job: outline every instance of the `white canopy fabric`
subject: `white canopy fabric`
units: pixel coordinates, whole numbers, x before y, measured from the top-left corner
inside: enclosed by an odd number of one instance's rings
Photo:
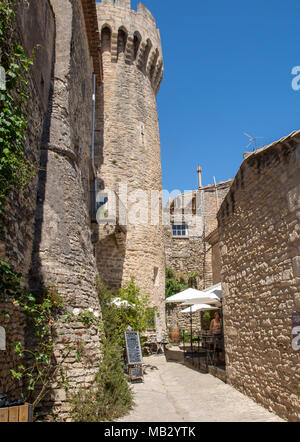
[[[200,292],[198,296],[194,296],[193,298],[190,298],[183,302],[183,305],[188,305],[193,304],[193,305],[202,303],[207,304],[213,304],[220,305],[220,304],[222,297],[222,292],[221,283],[218,284],[210,287],[209,287]]]
[[[220,298],[213,294],[203,294],[192,300],[187,300],[181,304],[184,305],[193,305],[202,303],[207,304],[220,305]]]
[[[187,313],[199,311],[217,310],[218,310],[218,307],[206,304],[196,304],[181,311],[180,313]]]
[[[188,300],[193,300],[197,297],[198,297],[203,293],[199,290],[198,290],[191,288],[189,288],[177,294],[171,296],[167,298],[165,302],[168,303],[174,303],[172,302],[178,303],[182,303]]]
[[[218,284],[211,286],[203,290],[203,292],[209,293],[217,290],[222,291],[222,288],[221,283],[218,283]]]
[[[204,293],[214,294],[220,299],[222,299],[222,290],[221,283],[220,283],[213,286],[209,287],[208,288],[203,290]]]

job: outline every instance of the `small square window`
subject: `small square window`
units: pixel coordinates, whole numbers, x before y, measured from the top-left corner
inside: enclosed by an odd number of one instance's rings
[[[177,225],[173,224],[172,227],[172,232],[174,237],[181,237],[188,236],[188,234],[187,225],[185,224]]]

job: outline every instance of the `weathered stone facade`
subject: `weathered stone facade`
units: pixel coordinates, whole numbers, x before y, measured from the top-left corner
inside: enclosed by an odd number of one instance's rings
[[[138,6],[137,12],[130,9],[130,1],[126,0],[103,0],[97,7],[103,69],[103,83],[102,88],[103,108],[96,122],[96,161],[100,166],[98,170],[98,189],[108,193],[110,201],[113,192],[120,205],[115,226],[94,227],[99,240],[96,246],[97,265],[100,277],[112,290],[116,291],[133,277],[143,293],[150,295],[151,304],[158,308],[156,323],[157,332],[161,335],[165,329],[164,297],[165,283],[165,267],[163,233],[160,213],[157,222],[152,223],[150,205],[152,192],[162,192],[160,144],[156,97],[162,78],[163,70],[162,51],[159,31],[151,14],[142,4]],[[161,210],[161,198],[156,207]],[[124,210],[122,219],[121,209]]]
[[[52,94],[50,98],[48,120],[45,126],[43,142],[41,149],[41,169],[38,188],[38,203],[36,219],[36,236],[31,273],[31,291],[38,290],[53,284],[65,299],[67,311],[72,312],[74,308],[85,310],[91,308],[100,315],[100,306],[96,288],[96,278],[97,272],[91,237],[89,205],[89,179],[93,165],[91,152],[92,128],[92,109],[94,64],[90,51],[82,1],[62,2],[58,0],[52,0],[56,23],[55,60]],[[58,320],[56,325],[57,343],[57,361],[63,360],[61,352],[66,342],[75,345],[83,339],[86,343],[85,348],[89,355],[89,363],[84,359],[76,362],[75,356],[67,359],[63,364],[63,368],[67,370],[71,391],[80,386],[89,386],[93,381],[101,355],[99,330],[94,326],[86,329],[82,323],[68,323]],[[64,389],[53,386],[53,414],[59,413],[60,421],[68,417],[68,408],[64,406],[66,397]]]
[[[211,232],[205,239],[208,245],[208,250],[210,253],[211,259],[212,281],[212,285],[215,285],[221,282],[221,271],[222,267],[221,262],[221,257],[219,239],[219,235],[218,228],[217,228]]]
[[[232,180],[204,187],[196,191],[183,194],[169,201],[165,209],[165,223],[169,217],[170,223],[165,228],[165,238],[166,266],[172,269],[175,273],[187,276],[195,272],[197,273],[195,280],[194,288],[201,290],[221,281],[214,281],[219,278],[216,272],[216,250],[207,241],[207,237],[217,228],[217,212],[230,187]],[[178,306],[168,311],[167,318],[168,327],[177,326],[183,329],[190,329],[190,317],[189,313],[180,313],[182,306]],[[184,224],[187,226],[187,236],[174,236],[172,230],[172,224]],[[193,328],[200,329],[200,313],[193,313]],[[184,206],[184,214],[181,212]]]
[[[39,160],[41,141],[44,121],[48,106],[48,98],[50,86],[55,32],[55,19],[50,3],[46,0],[41,0],[37,2],[18,2],[16,6],[16,16],[17,20],[14,32],[16,41],[22,42],[25,50],[30,55],[33,49],[39,44],[35,51],[35,62],[29,77],[30,96],[27,103],[28,119],[28,127],[25,145],[25,152],[31,163],[35,175],[26,187],[20,189],[16,192],[12,192],[4,209],[5,233],[4,240],[0,245],[0,256],[7,261],[18,272],[22,273],[26,282],[28,281],[28,273],[31,265],[32,251],[35,233],[34,231]],[[25,320],[23,315],[15,305],[0,305],[0,312],[2,308],[10,314],[10,319],[0,315],[0,325],[4,327],[6,332],[6,352],[0,351],[0,393],[8,394],[12,400],[19,396],[20,390],[12,379],[10,370],[16,368],[18,356],[9,348],[12,342],[25,342],[25,336],[24,332]]]
[[[9,222],[5,240],[1,248],[1,255],[17,270],[23,274],[31,292],[36,294],[54,284],[65,303],[65,313],[77,308],[84,310],[91,308],[101,317],[101,312],[96,286],[97,269],[91,237],[89,206],[89,182],[93,165],[91,155],[92,123],[93,73],[97,76],[98,85],[101,80],[100,58],[98,52],[99,41],[95,3],[91,0],[74,0],[70,1],[52,0],[17,2],[16,11],[17,23],[16,40],[24,46],[28,53],[37,45],[35,62],[30,75],[30,97],[28,103],[29,118],[26,149],[29,157],[37,172],[36,176],[20,195],[13,195],[7,205],[6,215]],[[65,323],[59,317],[55,326],[56,338],[56,361],[61,362],[65,343],[74,347],[81,341],[86,341],[85,350],[89,357],[78,361],[74,351],[62,365],[67,374],[72,392],[78,387],[91,385],[101,357],[100,331],[94,326],[88,329],[78,322]],[[53,382],[51,394],[44,405],[51,406],[51,414],[62,420],[69,418],[65,388]],[[8,393],[11,401],[20,393],[10,388],[10,369],[15,368],[16,358],[12,352],[0,352],[1,362],[1,392]],[[11,318],[4,323],[8,343],[27,340],[24,330],[25,321],[14,305]]]
[[[227,379],[234,387],[284,418],[293,421],[300,421],[300,353],[292,349],[292,314],[300,311],[300,273],[299,269],[300,251],[300,133],[296,132],[271,145],[246,156],[220,209],[218,216],[222,265],[223,311],[227,374]]]
[[[30,0],[18,2],[16,12],[17,19],[16,40],[24,46],[28,53],[38,44],[34,67],[30,74],[30,98],[28,104],[29,117],[26,150],[37,172],[31,183],[19,195],[12,195],[6,206],[6,217],[9,221],[4,242],[0,246],[1,255],[22,275],[31,292],[37,294],[54,285],[65,301],[64,314],[92,309],[97,316],[102,317],[95,280],[98,275],[115,291],[134,276],[143,293],[150,295],[152,307],[157,306],[156,331],[161,337],[165,329],[164,295],[165,271],[161,202],[161,169],[159,131],[156,100],[163,73],[162,53],[159,33],[151,13],[140,4],[137,12],[131,11],[129,1],[104,1],[99,4],[92,0]],[[87,328],[80,322],[66,322],[60,316],[55,324],[56,340],[55,360],[66,370],[71,393],[81,386],[90,387],[101,358],[100,331],[94,326]],[[112,190],[120,202],[119,181],[127,185],[129,208],[125,214],[130,224],[118,220],[115,226],[98,226],[95,222],[96,197],[98,190]],[[135,196],[131,193],[137,190],[151,197],[154,190],[159,197],[154,208],[158,213],[158,222],[130,223],[130,216],[135,210]],[[48,408],[47,416],[66,421],[69,417],[68,399],[64,388],[55,381],[51,386],[51,393],[42,404]],[[24,317],[14,305],[10,305],[10,320],[1,318],[1,324],[5,327],[8,341],[26,341]],[[0,351],[0,392],[9,393],[11,400],[19,396],[19,389],[11,390],[10,371],[17,363],[14,353]],[[85,357],[78,361],[74,352],[63,360],[66,344],[75,347],[85,341],[84,349]]]
[[[211,248],[204,239],[217,227],[217,213],[220,205],[227,193],[232,181],[230,180],[216,185],[209,185],[191,193],[186,193],[179,196],[169,202],[166,207],[165,212],[165,221],[170,216],[170,223],[165,228],[166,266],[177,272],[183,272],[187,274],[194,272],[198,273],[196,288],[200,290],[208,287],[213,284]],[[184,223],[187,227],[187,236],[174,236],[172,232],[172,224],[180,224]],[[182,213],[183,203],[185,206],[183,215]]]

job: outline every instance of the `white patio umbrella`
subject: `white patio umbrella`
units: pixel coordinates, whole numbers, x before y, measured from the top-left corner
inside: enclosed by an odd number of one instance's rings
[[[197,311],[203,311],[216,310],[220,309],[218,307],[206,304],[196,304],[181,311],[180,313],[188,313],[192,312],[193,313]]]
[[[202,304],[200,303],[207,304],[214,304],[219,306],[221,305],[222,297],[222,291],[221,284],[217,284],[217,285],[212,286],[205,289],[198,294],[198,296],[196,295],[187,299],[183,302],[183,305],[189,305]]]
[[[190,313],[191,331],[192,334],[192,313],[199,311],[199,312],[204,311],[218,310],[219,308],[215,306],[206,304],[195,304],[181,311],[180,313]],[[201,318],[200,321],[201,323]]]
[[[174,303],[172,302],[178,303],[182,303],[189,300],[193,301],[195,299],[201,295],[203,293],[199,290],[198,290],[191,288],[189,288],[185,290],[169,297],[167,298],[165,302],[168,303]]]
[[[213,294],[216,295],[221,301],[222,297],[222,288],[221,283],[219,283],[215,285],[207,288],[202,291],[205,293]]]
[[[202,290],[207,293],[208,291],[208,293],[216,291],[216,290],[221,291],[222,291],[222,287],[221,283],[217,283],[219,284],[216,284],[212,286],[208,287]]]
[[[188,300],[182,303],[183,307],[185,305],[196,305],[201,303],[213,305],[218,306],[222,305],[221,304],[221,300],[215,295],[206,295],[202,294],[204,295],[198,297],[194,300]]]
[[[199,304],[199,302],[196,302],[192,301],[197,298],[204,293],[199,290],[198,290],[191,288],[189,288],[185,290],[166,299],[165,303],[183,303],[186,305],[190,305],[190,310],[192,309],[192,304]],[[192,345],[192,326],[193,328],[192,319],[192,311],[190,311],[190,318],[191,336],[191,347]]]

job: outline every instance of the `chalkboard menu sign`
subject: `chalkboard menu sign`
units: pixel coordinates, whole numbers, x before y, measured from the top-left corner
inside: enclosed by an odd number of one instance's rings
[[[126,331],[125,334],[125,338],[127,355],[128,365],[142,364],[142,355],[139,336],[139,333],[134,331]]]

